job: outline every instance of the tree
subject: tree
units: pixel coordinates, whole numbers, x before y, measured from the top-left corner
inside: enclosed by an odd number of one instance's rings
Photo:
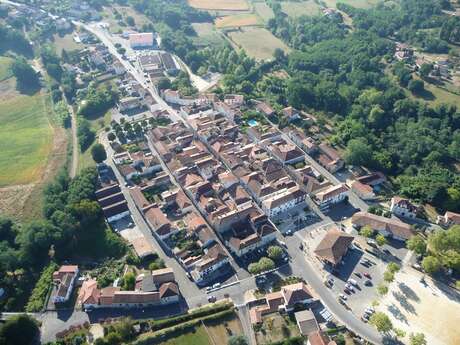
[[[227,344],[230,345],[248,345],[248,342],[246,337],[242,335],[236,335],[230,337]]]
[[[375,326],[380,333],[386,333],[390,332],[393,328],[392,322],[391,321],[387,315],[381,312],[376,312],[370,317],[369,322],[371,324]]]
[[[24,58],[20,57],[15,59],[12,65],[12,72],[16,79],[17,85],[18,90],[22,91],[31,90],[36,90],[40,85],[37,73],[27,62]]]
[[[283,251],[281,247],[277,246],[269,246],[267,250],[268,256],[270,259],[275,260],[275,261],[280,259],[283,254]]]
[[[372,237],[373,233],[374,235],[374,230],[368,225],[361,227],[359,234],[360,233],[361,236],[368,238]]]
[[[413,236],[408,240],[406,244],[407,248],[413,251],[417,254],[421,255],[425,255],[427,250],[427,245],[425,240],[419,235],[414,235],[416,236]]]
[[[122,289],[125,290],[130,291],[134,290],[136,281],[136,277],[133,272],[129,272],[124,275],[122,285]]]
[[[103,161],[107,159],[107,155],[105,149],[103,145],[98,143],[98,144],[93,145],[91,149],[91,152],[93,160],[97,163],[102,163]]]
[[[86,150],[92,143],[94,141],[95,135],[94,131],[91,130],[91,126],[89,122],[85,119],[80,118],[78,122],[78,126],[77,133],[79,145],[82,152]]]
[[[116,140],[116,136],[113,132],[109,132],[111,133],[108,133],[107,137],[109,141],[114,142],[112,141]]]
[[[372,149],[368,144],[366,139],[362,138],[356,138],[358,139],[353,139],[349,141],[346,149],[344,158],[347,164],[358,166],[365,165],[369,165],[372,157]]]
[[[424,91],[424,83],[422,80],[414,79],[409,82],[408,87],[409,91],[410,91],[414,94],[419,94]]]
[[[126,23],[130,26],[135,26],[135,21],[133,17],[131,16],[127,16],[126,19]]]
[[[158,90],[161,91],[166,89],[170,89],[171,87],[171,81],[167,78],[162,78],[158,81],[157,86]]]
[[[390,271],[388,271],[388,270],[384,272],[383,277],[384,281],[390,283],[394,281],[394,273]]]
[[[429,75],[431,72],[433,68],[433,64],[423,63],[419,69],[420,75],[423,79],[426,79]]]
[[[0,329],[0,344],[15,345],[27,345],[36,343],[39,335],[39,328],[36,320],[26,314],[22,314],[11,318],[6,321]]]
[[[426,273],[431,274],[429,275],[436,273],[441,269],[442,265],[440,261],[437,257],[433,256],[426,256],[422,261],[422,267]]]
[[[424,334],[422,333],[411,333],[409,337],[410,343],[410,345],[427,345],[427,342]]]
[[[377,292],[381,295],[383,296],[387,294],[389,289],[388,290],[388,286],[384,284],[379,284],[377,287]]]
[[[387,270],[390,272],[395,273],[399,271],[400,270],[400,266],[396,263],[394,262],[390,262],[387,266]]]
[[[407,333],[403,330],[398,328],[394,328],[394,331],[397,337],[400,338],[404,338],[406,334]]]
[[[259,261],[258,263],[260,268],[262,272],[265,271],[271,270],[271,269],[275,268],[275,264],[272,259],[264,257],[262,257]]]
[[[387,239],[382,234],[378,234],[375,239],[377,243],[377,245],[381,247],[387,243]]]

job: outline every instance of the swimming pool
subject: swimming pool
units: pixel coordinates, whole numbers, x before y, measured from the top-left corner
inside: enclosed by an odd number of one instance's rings
[[[249,126],[253,127],[258,125],[258,122],[254,119],[250,119],[252,120],[248,120],[247,122]]]

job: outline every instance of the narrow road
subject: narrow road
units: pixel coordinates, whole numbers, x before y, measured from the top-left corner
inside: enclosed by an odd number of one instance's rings
[[[80,150],[77,133],[78,128],[77,119],[77,115],[71,105],[67,103],[68,110],[70,114],[71,118],[71,123],[72,145],[72,159],[71,164],[69,170],[69,174],[71,178],[75,177],[77,172]]]

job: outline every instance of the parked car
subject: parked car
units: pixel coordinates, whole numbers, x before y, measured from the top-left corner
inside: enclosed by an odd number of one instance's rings
[[[373,285],[371,280],[366,280],[364,283],[365,286],[372,286]]]
[[[364,277],[369,278],[367,279],[372,279],[371,275],[369,273],[365,272],[364,274],[363,272]]]
[[[211,287],[214,289],[216,289],[220,287],[221,285],[221,283],[216,283]]]
[[[348,283],[354,286],[358,286],[358,284],[356,280],[350,278],[349,280],[348,278]]]
[[[358,278],[362,278],[362,277],[361,273],[357,272],[354,272],[354,273]]]
[[[212,303],[216,302],[216,297],[212,295],[213,296],[209,296],[208,298],[208,302]]]
[[[369,307],[365,309],[364,313],[366,314],[373,315],[371,314],[375,313],[375,309],[373,307]]]
[[[340,293],[339,298],[343,300],[347,300],[347,296],[343,294],[341,294]]]
[[[361,320],[366,323],[369,321],[370,316],[368,314],[364,314],[361,316]]]
[[[372,239],[369,239],[366,241],[369,246],[377,248],[375,247],[377,247],[377,243],[376,241]]]
[[[352,292],[354,292],[354,288],[351,284],[347,283],[345,286],[345,288],[351,291]]]

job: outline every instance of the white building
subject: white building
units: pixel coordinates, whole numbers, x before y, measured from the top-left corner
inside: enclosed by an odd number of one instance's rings
[[[342,184],[338,184],[340,185],[331,186],[322,191],[318,192],[316,195],[316,199],[318,204],[321,209],[326,209],[332,205],[341,202],[345,200],[348,194],[348,188]]]
[[[391,202],[390,211],[397,216],[412,219],[416,218],[418,210],[418,207],[413,204],[407,199],[402,198],[396,196],[391,199]]]
[[[129,39],[130,47],[134,49],[138,48],[142,48],[153,47],[154,43],[154,37],[153,33],[132,33],[134,34],[129,34]]]
[[[69,300],[79,273],[79,268],[75,265],[64,265],[59,268],[59,270],[53,273],[53,281],[57,288],[56,292],[52,297],[54,303],[64,303]]]
[[[261,203],[262,210],[271,218],[279,214],[287,211],[291,209],[304,202],[306,198],[306,194],[297,186],[290,188],[285,188],[281,190],[271,194],[264,198]]]

